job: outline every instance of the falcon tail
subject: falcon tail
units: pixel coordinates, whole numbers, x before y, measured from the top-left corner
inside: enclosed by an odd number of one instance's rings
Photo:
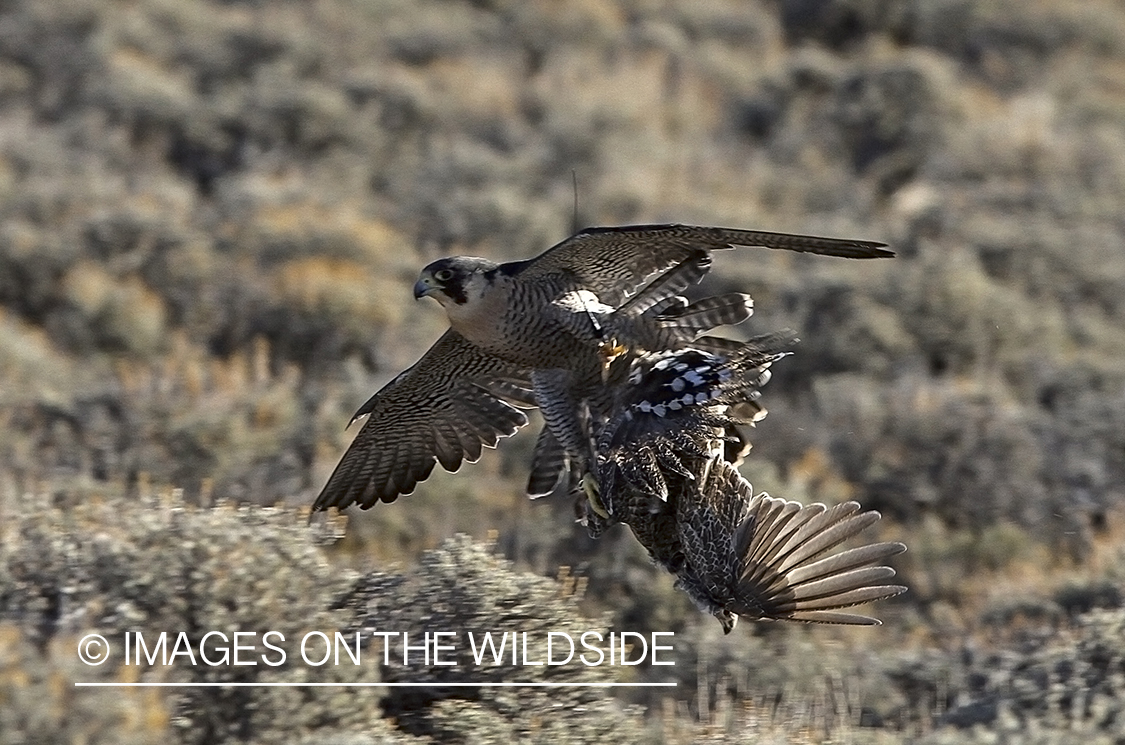
[[[737,528],[733,542],[738,558],[739,577],[733,589],[734,600],[726,606],[730,612],[751,618],[854,625],[880,625],[878,618],[840,610],[853,606],[894,596],[906,591],[907,587],[887,583],[896,573],[890,566],[873,566],[905,551],[906,545],[896,542],[875,543],[826,556],[831,549],[877,522],[881,516],[877,511],[860,512],[860,504],[849,501],[829,508],[822,504],[800,505],[763,494],[756,496],[748,515]]]

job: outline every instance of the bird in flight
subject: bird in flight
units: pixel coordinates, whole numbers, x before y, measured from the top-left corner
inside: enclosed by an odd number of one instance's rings
[[[891,567],[876,565],[907,549],[898,542],[874,543],[835,553],[831,550],[881,519],[877,511],[861,511],[858,503],[804,505],[755,492],[723,453],[729,427],[754,420],[765,413],[758,403],[759,390],[769,379],[769,366],[785,355],[783,335],[754,338],[733,352],[718,354],[691,348],[639,356],[631,361],[628,381],[617,387],[613,414],[597,435],[595,477],[599,483],[589,499],[601,501],[599,510],[585,514],[587,529],[595,536],[615,521],[627,524],[654,562],[676,576],[676,583],[700,609],[715,616],[728,634],[739,618],[863,625],[877,625],[878,619],[841,609],[899,594],[907,588],[887,582],[896,574]]]
[[[726,228],[673,225],[586,228],[532,259],[499,264],[482,258],[460,256],[441,259],[424,268],[414,286],[415,298],[432,297],[445,309],[451,328],[412,366],[390,381],[360,408],[353,419],[369,417],[315,501],[314,511],[357,504],[364,509],[409,493],[432,473],[435,463],[452,472],[528,423],[522,408],[540,407],[548,432],[541,438],[529,491],[542,490],[575,458],[582,472],[589,457],[589,428],[582,411],[604,420],[610,408],[605,374],[622,350],[662,351],[681,347],[715,326],[743,321],[750,313],[749,297],[737,293],[688,304],[677,295],[709,271],[712,251],[751,246],[848,258],[893,257],[883,243]]]

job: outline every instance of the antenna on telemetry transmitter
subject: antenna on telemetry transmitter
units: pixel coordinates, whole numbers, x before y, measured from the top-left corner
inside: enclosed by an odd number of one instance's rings
[[[578,223],[578,184],[576,170],[572,169],[573,203],[572,226],[572,234],[579,232],[580,227]]]

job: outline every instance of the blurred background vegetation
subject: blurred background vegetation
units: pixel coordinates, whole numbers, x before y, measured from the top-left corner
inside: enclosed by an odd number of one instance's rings
[[[406,742],[556,739],[566,725],[575,740],[721,741],[1122,742],[1125,732],[1125,20],[1116,0],[414,0],[8,0],[0,11],[0,742],[199,742]],[[758,304],[750,332],[792,327],[803,338],[796,355],[778,364],[745,473],[756,486],[795,500],[858,500],[885,513],[881,533],[911,546],[896,564],[912,592],[878,608],[888,625],[875,631],[743,625],[728,639],[694,610],[622,530],[589,541],[564,500],[529,503],[522,493],[532,439],[524,432],[457,475],[439,474],[397,503],[352,516],[342,541],[305,526],[291,508],[310,503],[349,441],[344,424],[370,393],[422,353],[446,325],[436,304],[413,305],[409,289],[419,267],[442,254],[470,253],[502,260],[530,257],[582,226],[654,221],[713,224],[887,240],[897,260],[853,263],[746,249],[721,255],[703,291],[749,290]],[[540,623],[676,632],[677,666],[632,673],[680,685],[643,695],[409,700],[363,689],[353,697],[103,695],[69,688],[91,672],[73,660],[73,636],[90,629],[355,624],[376,613],[422,627],[432,605],[460,581],[480,591],[449,602],[455,617],[493,617],[487,597],[523,599]],[[241,603],[229,579],[242,577],[260,603]],[[288,505],[279,512],[210,504]]]

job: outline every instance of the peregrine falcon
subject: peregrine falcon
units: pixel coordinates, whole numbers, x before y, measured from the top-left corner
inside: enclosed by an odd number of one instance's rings
[[[538,405],[548,428],[538,482],[528,486],[540,489],[558,467],[559,452],[580,460],[587,457],[589,431],[578,415],[584,408],[604,417],[607,405],[604,373],[621,349],[675,349],[694,339],[702,329],[749,316],[748,297],[740,295],[719,298],[720,310],[684,304],[677,295],[708,272],[712,250],[754,246],[850,258],[893,257],[883,243],[677,224],[585,229],[534,258],[501,264],[475,257],[450,257],[424,267],[414,287],[415,298],[432,297],[445,308],[451,328],[419,361],[377,392],[355,415],[370,416],[314,503],[314,510],[358,504],[363,508],[409,493],[432,472],[435,461],[452,471],[528,421],[520,408]]]
[[[900,594],[907,588],[886,583],[895,573],[889,566],[871,566],[905,550],[902,543],[876,543],[833,554],[827,552],[877,521],[881,516],[850,501],[829,508],[822,504],[805,505],[755,493],[723,453],[730,426],[760,418],[759,389],[769,378],[769,365],[784,356],[784,336],[754,339],[732,354],[717,354],[692,348],[640,356],[631,362],[628,383],[618,387],[613,416],[597,435],[597,496],[603,512],[585,515],[590,534],[597,535],[612,521],[625,522],[656,563],[677,576],[677,585],[704,611],[716,616],[728,634],[739,618],[873,625],[879,620],[839,609]]]

